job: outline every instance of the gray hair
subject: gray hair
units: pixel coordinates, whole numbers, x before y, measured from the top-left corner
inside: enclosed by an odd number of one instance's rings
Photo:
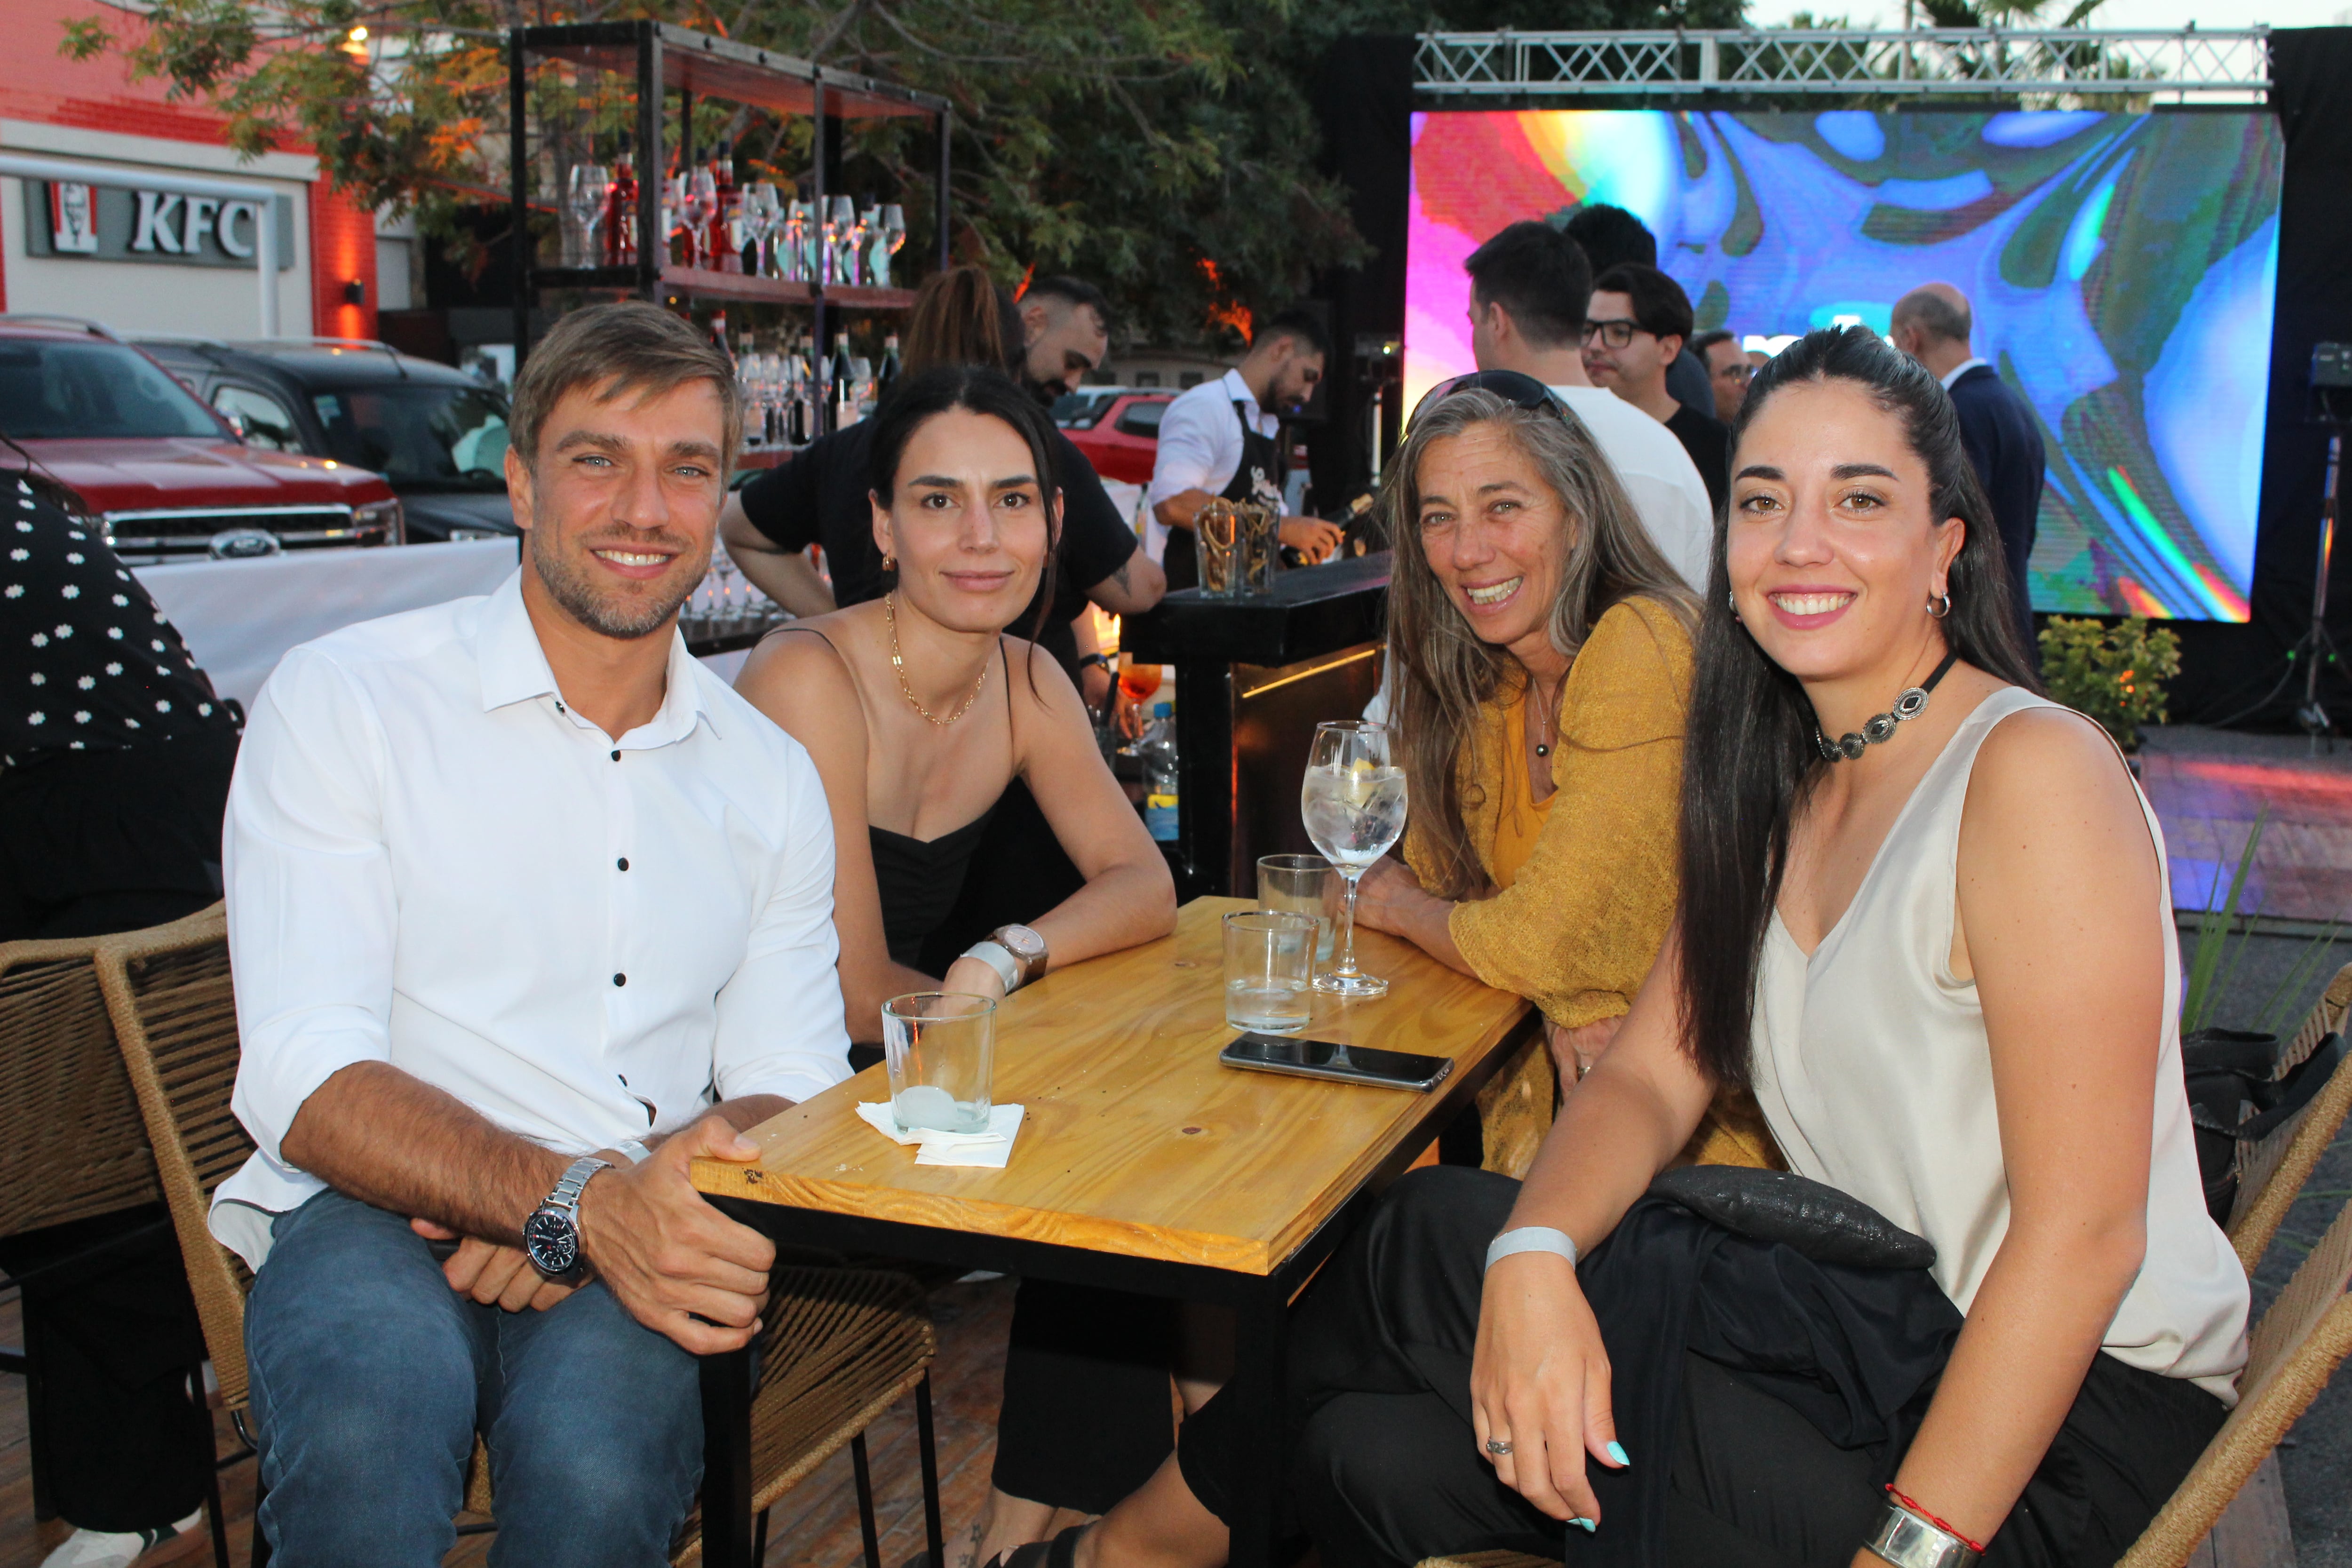
[[[1455,763],[1475,732],[1478,710],[1523,673],[1509,652],[1481,641],[1438,581],[1420,537],[1418,468],[1433,444],[1489,423],[1502,429],[1558,498],[1565,513],[1566,558],[1547,627],[1553,647],[1572,659],[1605,611],[1628,597],[1647,596],[1667,607],[1688,631],[1696,627],[1697,602],[1646,531],[1613,468],[1590,431],[1570,411],[1526,410],[1486,390],[1455,392],[1421,411],[1388,475],[1382,500],[1394,546],[1390,606],[1396,721],[1412,799],[1433,809],[1414,809],[1416,837],[1432,853],[1438,896],[1457,900],[1486,891],[1486,879],[1467,838]]]
[[[1892,310],[1890,325],[1900,323],[1916,323],[1931,338],[1965,343],[1972,337],[1972,312],[1965,297],[1954,289],[1949,299],[1933,284],[1915,289],[1900,298]]]

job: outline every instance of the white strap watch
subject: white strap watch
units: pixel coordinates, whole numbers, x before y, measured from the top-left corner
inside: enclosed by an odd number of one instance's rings
[[[993,940],[984,940],[967,950],[961,956],[977,959],[990,966],[998,975],[1008,995],[1019,987],[1022,978],[1022,967],[1008,949]]]

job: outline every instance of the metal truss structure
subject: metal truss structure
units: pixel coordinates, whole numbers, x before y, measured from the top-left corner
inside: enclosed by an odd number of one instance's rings
[[[1747,30],[1425,33],[1417,39],[1416,90],[1425,98],[1533,100],[1581,95],[1781,94],[2077,100],[2120,95],[2175,100],[2266,99],[2272,76],[2267,26],[2242,29],[2151,31],[2085,29]]]

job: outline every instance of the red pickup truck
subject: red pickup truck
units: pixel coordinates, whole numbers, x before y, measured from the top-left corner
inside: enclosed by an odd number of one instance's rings
[[[59,318],[0,315],[0,467],[26,466],[77,500],[128,564],[274,552],[278,550],[399,543],[404,539],[401,505],[383,476],[337,461],[247,446],[226,423],[155,362],[96,324]]]

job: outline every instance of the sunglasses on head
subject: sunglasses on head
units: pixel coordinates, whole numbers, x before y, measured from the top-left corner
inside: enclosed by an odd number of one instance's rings
[[[1519,408],[1566,416],[1565,404],[1544,384],[1523,373],[1503,370],[1475,372],[1446,380],[1431,388],[1415,405],[1407,427],[1419,419],[1423,411],[1451,396],[1465,391],[1486,391]]]

